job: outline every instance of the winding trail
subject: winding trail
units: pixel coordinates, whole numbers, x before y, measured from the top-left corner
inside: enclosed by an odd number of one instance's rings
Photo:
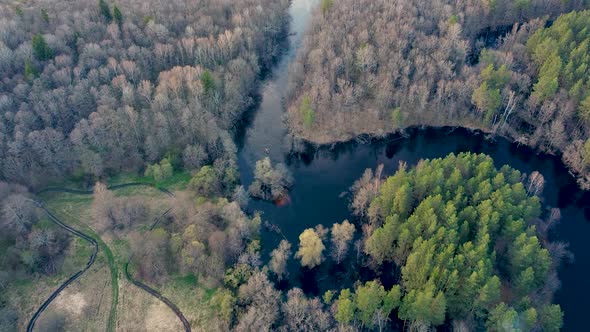
[[[36,201],[31,201],[44,211],[54,223],[63,228],[67,231],[79,237],[93,245],[93,251],[91,257],[84,268],[73,275],[68,279],[55,291],[49,297],[34,314],[27,326],[27,332],[32,332],[35,324],[38,318],[49,305],[66,287],[79,278],[94,264],[98,251],[98,242],[93,238],[63,223],[44,206],[42,202]]]
[[[239,165],[241,181],[246,184],[251,182],[255,161],[267,155],[273,160],[278,161],[283,160],[286,151],[284,145],[279,143],[279,148],[268,149],[269,145],[275,147],[277,142],[282,142],[286,133],[286,128],[281,125],[268,125],[282,123],[283,98],[285,94],[289,73],[289,65],[296,56],[296,51],[302,43],[302,37],[311,16],[312,9],[316,7],[320,0],[292,0],[289,11],[292,20],[290,24],[289,39],[291,46],[273,70],[274,74],[272,79],[266,82],[262,92],[263,98],[262,103],[244,138],[245,142],[239,152]],[[55,291],[50,296],[35,313],[27,328],[27,332],[31,332],[38,317],[47,307],[65,288],[89,269],[95,261],[99,246],[98,242],[105,247],[105,251],[110,250],[98,236],[98,241],[90,236],[72,228],[63,223],[44,207],[42,202],[33,201],[50,216],[51,220],[73,234],[93,244],[94,251],[85,268],[71,277]],[[129,261],[124,266],[126,277],[136,286],[149,293],[167,305],[182,322],[186,332],[192,331],[190,325],[185,317],[175,304],[155,290],[139,281],[132,278],[128,270]],[[37,195],[50,192],[57,192],[84,195],[92,195],[93,191],[54,187],[50,187],[37,192]],[[164,193],[170,197],[174,197],[173,193],[164,188],[158,187],[148,183],[134,182],[107,187],[111,190],[135,186],[146,186],[154,188]],[[148,231],[153,231],[172,209],[168,209],[159,217],[155,219]],[[114,326],[112,326],[116,316],[116,303],[115,301],[109,319],[108,331],[114,331]]]
[[[93,247],[93,251],[89,260],[84,268],[73,275],[60,285],[36,311],[27,326],[27,332],[32,332],[39,317],[59,294],[72,283],[83,275],[94,263],[98,254],[99,246],[98,241],[89,235],[73,228],[63,222],[44,206],[43,202],[30,199],[29,201],[44,211],[51,220],[60,227],[90,243]],[[171,301],[156,290],[141,282],[132,278],[128,270],[129,260],[124,267],[126,278],[137,287],[147,292],[165,304],[172,310],[182,323],[186,332],[191,332],[190,324],[179,308]],[[175,197],[173,193],[165,188],[158,187],[152,184],[137,182],[131,182],[107,187],[108,190],[114,190],[128,187],[139,186],[151,187],[160,191],[170,197]],[[82,190],[58,187],[49,187],[37,192],[36,195],[49,192],[54,192],[75,194],[82,195],[93,195],[93,190]],[[168,208],[163,214],[156,218],[149,230],[151,232],[173,208]],[[107,330],[114,330],[114,326],[112,326],[116,316],[116,309],[112,309],[109,316],[109,324]]]
[[[169,307],[176,315],[181,321],[184,327],[185,331],[190,332],[191,328],[189,323],[179,308],[167,298],[157,291],[149,286],[137,280],[133,279],[128,270],[129,261],[125,265],[124,269],[127,279],[139,288],[147,292],[158,299]]]

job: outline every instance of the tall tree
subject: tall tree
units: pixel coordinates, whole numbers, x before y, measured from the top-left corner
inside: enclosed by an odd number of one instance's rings
[[[271,252],[271,259],[269,263],[269,267],[272,272],[277,276],[278,280],[281,280],[288,275],[287,268],[287,262],[291,255],[291,244],[286,240],[281,240],[278,247]]]
[[[120,26],[122,26],[123,22],[123,17],[122,13],[117,5],[114,5],[113,10],[113,17],[116,23]]]
[[[44,61],[53,58],[54,54],[53,50],[49,46],[45,40],[44,36],[40,34],[35,34],[32,39],[32,46],[35,57],[40,61]]]
[[[98,4],[99,10],[99,12],[108,23],[110,23],[111,22],[113,17],[112,16],[111,11],[108,4],[107,4],[105,0],[99,0]]]
[[[331,253],[332,257],[338,265],[345,258],[349,248],[351,242],[354,236],[355,226],[348,221],[349,220],[345,220],[340,224],[337,223],[332,226],[331,233],[332,237],[331,238],[332,246]]]
[[[323,252],[325,248],[320,237],[314,229],[309,228],[304,231],[299,237],[300,242],[298,251],[296,252],[295,257],[299,258],[301,262],[301,265],[309,268],[313,268],[317,266],[322,263],[323,257]]]

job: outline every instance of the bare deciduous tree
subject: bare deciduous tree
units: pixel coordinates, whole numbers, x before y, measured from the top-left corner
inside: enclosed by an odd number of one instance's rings
[[[288,276],[287,267],[287,263],[291,255],[291,244],[286,240],[281,240],[278,247],[271,252],[271,259],[269,263],[269,267],[272,272],[276,275],[278,280],[282,280],[284,277]]]
[[[336,261],[337,264],[340,264],[342,260],[346,257],[351,242],[354,236],[355,230],[355,226],[348,221],[349,220],[345,220],[340,224],[336,223],[332,226],[331,233],[332,236],[331,239],[332,244],[331,253],[332,258]]]

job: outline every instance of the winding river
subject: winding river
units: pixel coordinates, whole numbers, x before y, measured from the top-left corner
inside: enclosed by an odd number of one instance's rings
[[[409,130],[407,136],[396,135],[366,144],[351,142],[328,147],[310,148],[305,154],[291,155],[283,143],[286,131],[283,121],[284,107],[282,103],[286,91],[289,65],[295,56],[310,18],[310,13],[319,0],[293,0],[290,10],[292,19],[289,38],[290,46],[263,85],[261,104],[250,120],[240,145],[239,162],[242,183],[247,187],[252,181],[255,161],[268,155],[275,162],[286,162],[295,177],[295,185],[291,193],[291,204],[280,207],[261,201],[252,201],[248,209],[261,211],[264,219],[280,227],[286,238],[296,247],[299,234],[305,229],[320,224],[329,227],[334,223],[351,218],[348,208],[348,199],[342,195],[363,172],[367,168],[374,168],[379,164],[385,164],[385,174],[395,173],[399,161],[405,161],[410,165],[416,164],[420,159],[442,157],[450,153],[468,151],[488,154],[493,158],[497,167],[507,164],[525,173],[537,170],[545,176],[546,183],[543,199],[545,207],[557,207],[561,209],[562,220],[551,236],[557,240],[568,242],[576,261],[562,267],[558,273],[563,285],[556,295],[555,301],[561,305],[564,312],[564,331],[582,331],[587,327],[586,307],[582,299],[590,298],[590,288],[587,283],[585,273],[590,272],[590,255],[587,238],[590,234],[590,193],[581,191],[558,157],[539,154],[527,147],[520,147],[500,138],[489,140],[481,133],[449,128],[420,130],[416,129]],[[307,293],[316,294],[351,283],[353,277],[329,266],[323,266],[312,272],[301,270],[298,263],[292,260],[289,265],[290,278],[283,287],[301,286]],[[275,233],[263,230],[262,239],[265,259],[282,238]]]

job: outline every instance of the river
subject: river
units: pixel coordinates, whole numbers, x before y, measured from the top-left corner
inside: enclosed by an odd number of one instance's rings
[[[292,156],[283,143],[286,131],[283,121],[284,107],[282,101],[286,91],[289,66],[295,56],[317,0],[293,0],[289,11],[292,18],[289,41],[290,46],[263,84],[260,104],[249,123],[240,145],[239,164],[242,183],[247,187],[252,182],[254,165],[257,160],[268,156],[275,162],[286,162],[295,179],[295,185],[290,193],[291,203],[280,207],[269,203],[255,200],[250,202],[248,209],[261,211],[265,220],[277,225],[296,250],[299,234],[305,229],[321,224],[329,228],[333,223],[352,218],[348,210],[348,197],[343,195],[366,168],[374,168],[379,164],[385,164],[385,174],[394,174],[400,160],[414,166],[420,159],[443,157],[452,152],[470,151],[490,155],[498,168],[505,164],[529,174],[536,170],[544,175],[546,183],[543,199],[544,207],[557,207],[561,209],[562,220],[551,235],[553,239],[570,243],[570,250],[575,254],[575,261],[562,267],[558,273],[563,285],[556,295],[555,302],[560,304],[564,312],[564,331],[580,331],[586,328],[586,307],[583,299],[590,298],[590,289],[586,282],[586,274],[590,268],[590,254],[587,237],[590,233],[590,193],[581,191],[559,158],[538,153],[526,147],[518,146],[500,138],[489,140],[481,133],[458,129],[443,128],[439,129],[409,130],[407,136],[395,135],[366,144],[353,142],[315,149],[310,148],[307,153]],[[293,258],[289,265],[290,280],[281,284],[281,288],[297,286],[312,294],[320,294],[326,290],[349,286],[358,275],[350,273],[350,269],[325,264],[311,272],[300,268],[298,263]],[[268,259],[268,254],[283,237],[269,231],[262,231],[263,259]]]

